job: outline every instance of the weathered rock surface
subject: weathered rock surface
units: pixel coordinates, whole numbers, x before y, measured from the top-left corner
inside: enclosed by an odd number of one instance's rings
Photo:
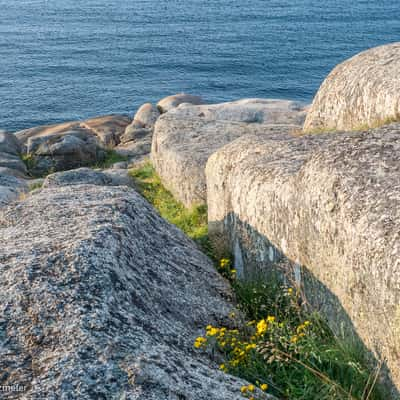
[[[151,128],[153,128],[157,120],[160,115],[160,113],[157,107],[150,103],[145,103],[139,108],[134,117],[134,121],[138,121],[142,123],[144,127]]]
[[[0,208],[18,198],[22,193],[28,190],[28,187],[23,179],[26,178],[27,169],[20,157],[21,148],[19,142],[13,134],[2,131],[0,131]]]
[[[140,107],[136,114],[132,123],[127,126],[123,134],[120,138],[120,144],[114,149],[118,154],[129,157],[136,160],[146,157],[150,154],[151,148],[151,144],[155,123],[160,115],[159,111],[155,106],[150,103],[146,103]]]
[[[142,197],[132,190],[122,187],[105,187],[93,185],[49,187],[36,192],[14,207],[0,211],[0,269],[2,277],[0,281],[0,385],[18,384],[27,388],[23,393],[12,393],[12,399],[104,399],[121,398],[146,400],[177,399],[210,400],[241,399],[240,387],[244,382],[221,372],[205,353],[193,350],[193,340],[208,323],[229,323],[228,313],[232,310],[228,285],[215,270],[210,260],[180,231],[163,220]]]
[[[304,131],[340,129],[357,129],[361,126],[377,126],[386,122],[400,119],[400,78],[398,72],[400,68],[400,43],[394,43],[367,50],[357,55],[339,65],[330,73],[321,86],[314,100],[304,125]]]
[[[108,116],[104,116],[98,117],[84,121],[81,125],[86,128],[92,131],[99,139],[101,143],[107,147],[115,147],[120,143],[120,139],[121,135],[125,132],[126,127],[131,123],[131,119],[125,115],[110,115]]]
[[[268,134],[272,132],[286,132],[296,130],[300,130],[306,114],[298,103],[281,100],[248,99],[236,102],[199,106],[189,106],[185,105],[174,109],[159,118],[156,124],[152,145],[151,159],[165,186],[181,201],[188,207],[206,202],[206,180],[204,171],[206,163],[210,155],[226,144],[244,135],[251,134]]]
[[[200,96],[189,95],[191,94],[179,93],[181,94],[172,95],[165,98],[161,100],[157,103],[157,108],[161,113],[165,113],[177,107],[181,104],[185,103],[195,105],[205,104],[203,100]]]
[[[243,276],[256,270],[269,271],[282,259],[291,261],[284,264],[285,274],[304,289],[310,303],[322,310],[334,328],[340,332],[344,325],[346,333],[354,330],[368,348],[385,359],[395,385],[400,389],[400,263],[400,165],[398,159],[400,148],[400,123],[374,130],[348,133],[331,133],[301,137],[264,136],[246,135],[227,145],[210,157],[206,168],[208,192],[209,233],[219,244],[226,243],[235,255],[236,270]],[[398,393],[392,397],[398,399]]]
[[[106,154],[104,149],[98,145],[99,143],[95,136],[83,134],[80,130],[77,131],[71,130],[60,136],[57,135],[45,137],[43,141],[37,145],[31,154],[33,161],[32,171],[35,175],[50,171],[61,171],[76,168],[87,165],[91,165],[104,159]]]
[[[0,208],[1,208],[19,198],[23,193],[28,191],[28,186],[24,180],[18,178],[11,175],[4,175],[0,174]]]
[[[21,152],[21,147],[19,142],[15,135],[2,131],[0,131],[0,153],[5,153],[15,155],[19,155]]]
[[[77,121],[69,122],[53,125],[41,126],[23,130],[15,133],[22,146],[28,146],[28,139],[43,137],[58,137],[67,134],[71,131],[79,131],[83,134],[95,136],[102,145],[113,147],[119,143],[119,138],[124,132],[127,126],[130,124],[131,120],[127,115],[110,115],[93,118],[85,121]]]
[[[105,155],[104,148],[111,148],[117,146],[120,142],[120,138],[124,133],[126,128],[131,121],[129,117],[122,115],[111,115],[95,118],[84,121],[69,122],[56,125],[38,127],[25,130],[16,133],[16,136],[22,145],[25,153],[31,154],[34,166],[33,173],[40,174],[50,171],[57,171],[69,169],[92,164],[102,161]]]
[[[66,186],[86,184],[104,186],[133,186],[132,180],[129,176],[129,172],[125,169],[121,170],[115,169],[110,169],[101,171],[99,170],[94,170],[90,168],[80,168],[56,173],[47,176],[43,184],[43,188]]]

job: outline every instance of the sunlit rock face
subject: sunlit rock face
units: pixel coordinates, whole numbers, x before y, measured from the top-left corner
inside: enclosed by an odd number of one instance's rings
[[[270,135],[246,135],[225,146],[210,157],[206,166],[208,211],[210,236],[217,245],[226,243],[229,251],[236,256],[238,272],[245,277],[255,273],[278,270],[293,284],[302,286],[308,300],[328,318],[332,327],[340,333],[344,326],[349,338],[352,332],[378,357],[383,357],[389,370],[389,378],[400,388],[400,310],[399,306],[400,290],[400,167],[398,156],[400,149],[400,124],[393,124],[381,128],[360,132],[341,132],[295,137],[280,134]]]
[[[379,126],[400,119],[400,43],[394,43],[365,51],[338,65],[328,76],[322,84],[314,100],[305,122],[304,131],[335,130],[348,130]]]
[[[157,121],[153,138],[151,158],[157,172],[160,176],[165,186],[181,201],[188,207],[198,204],[205,204],[207,195],[205,173],[205,166],[209,156],[225,145],[241,136],[249,134],[267,134],[271,132],[277,132],[300,131],[305,117],[304,105],[294,101],[267,99],[244,99],[239,101],[210,105],[204,105],[196,106],[183,104],[161,116]]]
[[[79,175],[53,179],[43,188],[12,207],[3,208],[0,212],[0,270],[2,278],[0,284],[0,385],[25,385],[24,392],[12,394],[14,399],[104,399],[119,398],[147,400],[165,399],[218,400],[241,400],[240,387],[247,383],[222,372],[208,354],[194,350],[193,342],[208,324],[231,326],[232,322],[228,315],[234,309],[229,285],[218,273],[209,259],[179,230],[162,219],[142,197],[127,187],[100,186],[103,182],[93,175],[84,176],[81,169]]]

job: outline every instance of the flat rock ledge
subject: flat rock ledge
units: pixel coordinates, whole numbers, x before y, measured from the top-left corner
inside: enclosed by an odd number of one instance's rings
[[[210,105],[201,105],[197,106],[182,104],[162,115],[156,123],[152,145],[151,160],[164,185],[187,207],[206,203],[207,197],[205,166],[210,155],[228,143],[244,135],[251,134],[267,134],[277,131],[281,132],[300,131],[305,117],[304,105],[296,102],[284,100],[252,99],[244,99],[234,102]]]
[[[363,52],[338,65],[328,76],[321,86],[314,100],[304,126],[304,131],[323,130],[346,130],[359,129],[366,126],[373,127],[400,120],[400,79],[399,75],[400,65],[400,42],[377,47]]]
[[[240,388],[245,382],[222,373],[209,355],[193,350],[193,341],[207,324],[229,324],[228,314],[233,308],[229,287],[215,270],[210,260],[179,230],[162,219],[142,197],[130,188],[76,184],[61,187],[62,179],[44,189],[36,191],[12,207],[5,207],[0,212],[0,271],[2,278],[0,282],[0,385],[18,385],[24,387],[23,392],[3,393],[3,398],[39,400],[102,399],[178,400],[241,399]]]
[[[292,282],[302,287],[309,302],[327,316],[333,329],[356,335],[376,357],[384,359],[383,372],[395,391],[400,389],[400,225],[400,165],[398,159],[400,148],[400,124],[394,124],[370,131],[345,133],[341,132],[292,138],[277,135],[266,136],[246,135],[227,145],[211,156],[206,168],[208,195],[209,228],[211,237],[220,244],[227,243],[229,249],[235,256],[235,266],[242,277],[258,271],[266,273],[277,268]],[[397,391],[393,399],[400,398]]]

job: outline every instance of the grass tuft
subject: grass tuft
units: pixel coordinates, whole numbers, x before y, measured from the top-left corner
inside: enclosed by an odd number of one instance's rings
[[[143,196],[154,206],[163,218],[180,228],[184,232],[191,238],[199,244],[208,255],[212,256],[211,246],[208,237],[207,214],[207,209],[206,205],[200,205],[188,209],[181,203],[175,200],[172,194],[164,188],[159,177],[150,163],[147,163],[138,168],[131,170],[130,174],[135,181],[138,189]]]
[[[101,161],[97,162],[94,166],[94,168],[106,169],[111,167],[114,164],[118,162],[123,162],[128,160],[128,157],[120,155],[115,151],[111,149],[107,149],[109,150],[106,150],[106,154],[105,158]]]

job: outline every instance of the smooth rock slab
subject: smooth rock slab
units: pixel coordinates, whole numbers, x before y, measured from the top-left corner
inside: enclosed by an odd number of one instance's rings
[[[245,99],[237,102],[198,106],[190,106],[186,105],[176,108],[161,116],[156,123],[152,146],[151,159],[165,186],[181,201],[188,207],[206,202],[206,180],[204,171],[206,163],[210,155],[225,145],[241,136],[249,134],[268,134],[274,132],[286,133],[290,131],[299,131],[306,115],[298,103],[282,100]]]
[[[21,152],[21,147],[19,142],[15,135],[13,134],[2,131],[0,131],[0,153],[5,153],[13,155],[19,155]]]
[[[18,384],[27,386],[25,393],[13,393],[13,399],[67,399],[92,400],[119,398],[140,400],[179,399],[208,400],[241,400],[240,388],[245,382],[222,373],[205,353],[193,350],[193,341],[205,325],[229,323],[228,314],[234,306],[227,300],[232,296],[227,283],[215,270],[210,260],[180,231],[163,220],[141,196],[128,188],[88,185],[76,185],[42,189],[17,205],[0,212],[0,274],[0,385]]]
[[[192,95],[183,93],[179,93],[181,94],[172,95],[162,99],[157,103],[157,107],[160,113],[165,113],[177,107],[181,104],[185,103],[195,105],[205,104],[204,103],[203,99],[199,96]]]
[[[304,131],[323,130],[331,130],[360,129],[360,127],[381,125],[391,121],[400,119],[400,42],[369,49],[340,64],[330,73],[321,86],[315,97],[304,126]]]
[[[101,170],[94,170],[90,168],[80,168],[72,170],[59,172],[47,176],[43,184],[43,188],[66,186],[79,185],[85,184],[89,185],[108,186],[133,186],[133,182],[129,175],[129,172],[125,169],[115,169],[111,168],[107,170],[99,171]]]
[[[160,115],[160,112],[157,107],[150,103],[145,103],[139,108],[134,117],[134,121],[137,121],[143,124],[143,126],[149,128],[153,128],[157,120]]]
[[[209,227],[210,235],[219,245],[226,244],[235,257],[236,268],[242,277],[257,271],[267,272],[278,267],[277,262],[290,260],[280,266],[288,279],[302,287],[309,302],[322,311],[337,332],[344,329],[349,339],[354,331],[369,349],[386,360],[383,366],[383,374],[389,369],[393,385],[400,389],[400,225],[400,164],[398,160],[400,149],[400,123],[382,128],[364,132],[345,133],[341,132],[293,138],[274,136],[244,136],[226,146],[210,157],[206,167],[208,196]],[[397,392],[392,399],[400,398]]]
[[[119,143],[119,138],[124,132],[127,126],[130,124],[131,120],[127,115],[108,115],[94,118],[83,121],[75,121],[52,125],[40,126],[27,129],[17,132],[15,134],[22,145],[27,147],[28,139],[33,138],[63,136],[72,130],[79,131],[83,134],[95,136],[101,144],[107,147],[113,147]],[[27,152],[32,152],[32,149]]]

